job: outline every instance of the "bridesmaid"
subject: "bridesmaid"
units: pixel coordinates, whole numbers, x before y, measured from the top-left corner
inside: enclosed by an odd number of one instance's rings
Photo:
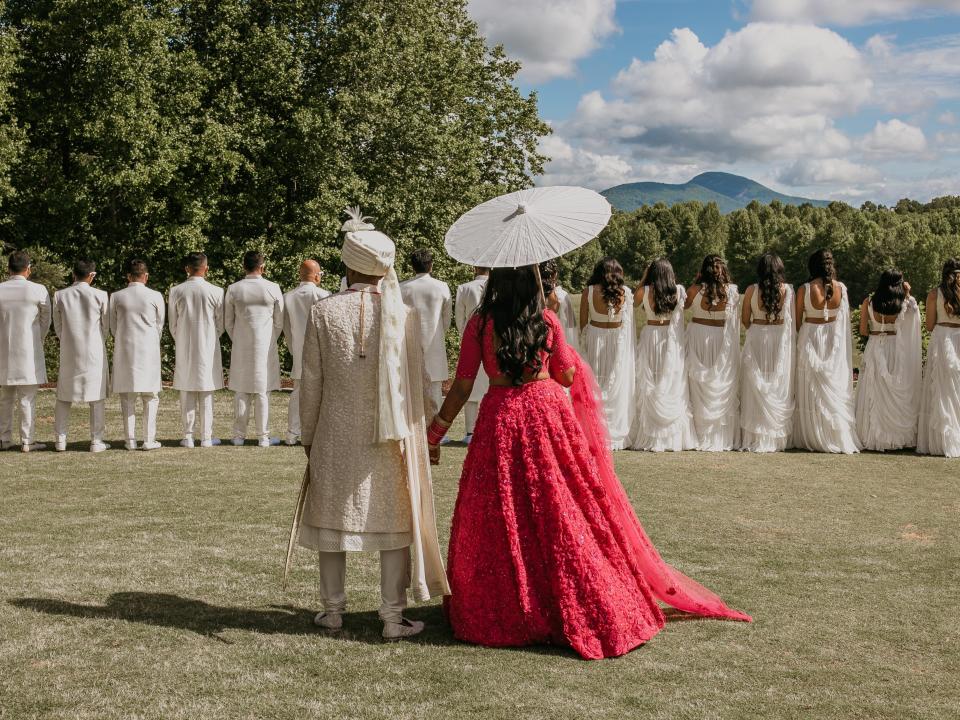
[[[601,391],[609,432],[612,450],[621,450],[625,448],[632,421],[632,399],[634,395],[634,349],[633,300],[631,291],[625,286],[623,269],[614,257],[606,257],[597,264],[589,281],[587,289],[583,291],[580,307],[580,327],[583,331],[581,351],[594,373]]]
[[[852,340],[849,305],[846,287],[836,279],[834,260],[830,250],[820,249],[811,256],[808,263],[810,278],[796,293],[796,315],[799,326],[796,368],[796,406],[794,428],[794,446],[812,451],[849,454],[859,452],[861,445],[856,432],[853,391],[852,358]]]
[[[692,309],[692,319],[686,330],[686,346],[685,359],[694,425],[699,441],[698,449],[706,451],[727,451],[739,448],[738,389],[740,328],[738,311],[739,295],[736,285],[731,283],[728,270],[722,258],[716,255],[705,257],[700,272],[686,295],[685,308]]]
[[[676,282],[675,273],[668,259],[662,258],[651,262],[636,292],[634,304],[645,317],[646,321],[640,332],[636,353],[636,369],[635,416],[631,431],[629,445],[632,449],[658,452],[696,449],[698,444],[694,429],[690,408],[684,358],[683,313],[684,288]]]
[[[776,254],[768,253],[760,257],[757,268],[758,283],[747,288],[742,305],[741,320],[747,331],[741,359],[741,449],[754,452],[779,452],[791,447],[794,406],[794,300],[792,287],[785,282],[784,264]]]
[[[882,272],[876,291],[861,304],[860,336],[867,338],[856,394],[857,434],[865,449],[877,451],[896,450],[916,446],[919,408],[922,380],[922,351],[918,303],[910,294],[910,287],[899,270],[889,269]]]
[[[926,326],[931,335],[928,347],[926,371],[924,375],[917,450],[921,454],[941,455],[948,457],[960,457],[960,259],[953,258],[944,263],[940,285],[928,294],[926,304]]]

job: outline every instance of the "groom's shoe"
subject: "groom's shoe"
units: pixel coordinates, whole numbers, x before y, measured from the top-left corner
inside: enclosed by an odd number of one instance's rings
[[[330,613],[320,612],[315,616],[314,621],[315,625],[326,630],[338,630],[342,629],[342,616],[338,613]]]
[[[382,634],[383,638],[387,640],[397,640],[411,637],[416,635],[423,631],[425,626],[424,622],[420,621],[412,621],[402,618],[400,622],[385,622]]]

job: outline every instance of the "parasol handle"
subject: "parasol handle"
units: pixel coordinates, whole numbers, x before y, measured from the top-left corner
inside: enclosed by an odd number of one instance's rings
[[[542,280],[539,268],[539,264],[535,264],[533,265],[538,286],[540,291],[541,298],[546,308],[546,299],[545,294],[543,288]]]

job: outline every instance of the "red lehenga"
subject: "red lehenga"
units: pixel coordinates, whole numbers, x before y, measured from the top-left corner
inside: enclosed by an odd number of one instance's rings
[[[447,613],[457,639],[494,647],[550,643],[569,646],[586,659],[619,656],[648,641],[666,624],[658,600],[698,616],[750,621],[750,616],[727,607],[719,597],[665,563],[647,537],[613,469],[598,390],[588,367],[566,343],[561,324],[553,312],[545,311],[552,353],[543,359],[553,378],[575,365],[577,369],[570,399],[556,381],[542,380],[515,387],[491,386],[482,402],[460,482],[450,538],[448,568],[452,595],[447,598]],[[499,376],[490,321],[482,333],[480,316],[474,316],[465,328],[456,377],[474,378],[482,361],[489,377]]]

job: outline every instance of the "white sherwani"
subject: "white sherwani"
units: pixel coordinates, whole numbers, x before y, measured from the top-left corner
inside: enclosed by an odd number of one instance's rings
[[[478,276],[473,280],[458,287],[456,292],[455,321],[458,332],[462,335],[465,327],[470,318],[480,305],[488,278],[487,276]],[[479,408],[479,404],[489,387],[489,380],[481,364],[470,397],[464,407],[465,426],[467,435],[471,435],[474,429]]]
[[[55,434],[58,445],[62,447],[66,443],[71,403],[86,403],[90,404],[90,425],[91,439],[95,442],[102,441],[104,430],[104,402],[109,393],[109,375],[106,348],[106,340],[109,334],[109,302],[107,292],[92,287],[87,282],[79,281],[69,287],[55,292],[53,299],[53,328],[60,341],[59,372],[56,391]]]
[[[30,281],[19,275],[15,275],[0,284],[0,446],[7,447],[12,443],[12,421],[14,403],[20,407],[21,444],[28,445],[33,442],[35,397],[38,385],[47,382],[43,342],[50,328],[51,314],[49,295],[44,286]]]
[[[298,287],[284,294],[284,310],[283,333],[292,358],[291,378],[294,382],[288,409],[288,434],[287,441],[290,445],[295,443],[301,432],[299,413],[300,383],[302,372],[302,356],[304,335],[311,309],[316,302],[331,295],[329,292],[319,287],[313,282],[306,281],[300,283]]]
[[[439,406],[442,399],[442,382],[450,377],[446,351],[445,334],[451,323],[453,305],[449,288],[446,283],[432,277],[427,273],[421,273],[411,279],[401,283],[400,288],[405,304],[416,309],[419,316],[423,354],[427,376],[431,383],[431,391],[434,402]]]

